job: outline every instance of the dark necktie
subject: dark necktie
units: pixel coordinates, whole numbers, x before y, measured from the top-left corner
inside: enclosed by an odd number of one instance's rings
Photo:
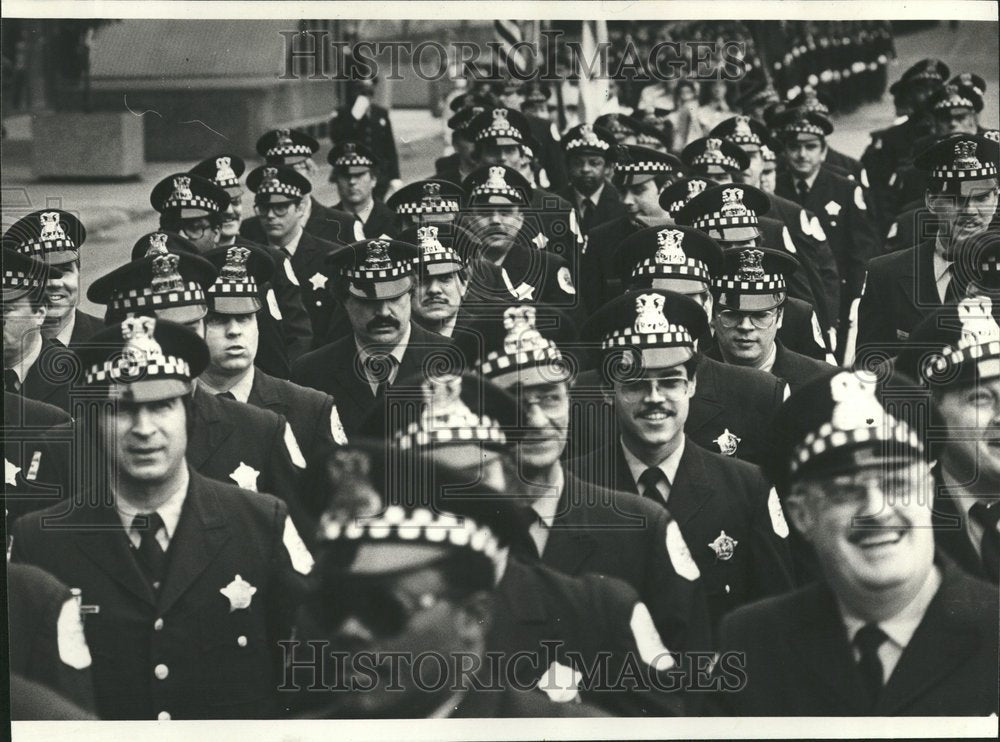
[[[512,539],[511,551],[517,556],[528,563],[538,561],[540,557],[536,544],[530,533],[530,529],[539,519],[537,512],[529,506],[518,505],[513,508],[514,517],[518,524],[516,537]]]
[[[997,582],[1000,575],[1000,532],[998,532],[998,521],[1000,521],[1000,504],[994,503],[989,505],[978,500],[970,509],[970,516],[985,529],[981,541],[981,556],[985,572],[993,582]]]
[[[592,224],[596,207],[593,201],[589,198],[584,198],[582,203],[581,214],[581,229],[585,232],[589,230]]]
[[[164,525],[163,521],[158,513],[154,513],[137,515],[133,518],[131,528],[140,535],[140,543],[136,553],[137,559],[145,575],[152,585],[154,590],[158,590],[165,573],[167,555],[155,536]]]
[[[883,667],[877,651],[889,637],[875,624],[866,624],[855,634],[854,643],[860,653],[859,666],[866,694],[869,700],[869,708],[873,708],[883,687]]]
[[[392,383],[394,372],[398,363],[395,357],[386,353],[377,353],[369,355],[363,363],[369,379],[378,385],[375,393],[376,398],[382,398]]]
[[[809,194],[809,186],[805,180],[798,180],[796,184],[796,188],[800,205],[805,205],[805,203]]]
[[[234,394],[230,391],[226,391],[220,393],[216,395],[218,398],[222,398],[234,401],[236,401]]]
[[[21,387],[20,381],[14,369],[10,368],[4,368],[4,388],[7,392],[16,394],[20,393]]]
[[[665,499],[657,487],[660,482],[669,483],[666,476],[659,467],[649,467],[640,476],[638,482],[639,493],[644,497],[651,499],[662,504]]]

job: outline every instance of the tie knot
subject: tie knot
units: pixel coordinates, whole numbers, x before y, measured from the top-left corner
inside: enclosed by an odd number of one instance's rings
[[[370,378],[376,383],[389,382],[397,364],[396,358],[392,355],[388,353],[374,353],[367,356],[364,360],[364,367]]]
[[[1000,522],[1000,504],[996,503],[987,503],[980,501],[976,501],[970,509],[970,516],[985,530],[989,530],[997,527],[998,522]]]
[[[215,396],[226,399],[236,401],[234,394],[230,391],[226,391],[220,393]]]
[[[863,654],[868,653],[875,653],[888,638],[887,634],[876,624],[865,624],[856,634],[854,638],[854,643]]]
[[[131,525],[132,530],[144,537],[146,534],[155,535],[162,528],[164,527],[164,523],[160,515],[155,511],[151,513],[144,513],[135,515],[132,520]]]
[[[6,391],[14,393],[20,390],[20,381],[16,371],[12,368],[4,368],[4,387]]]
[[[640,475],[638,484],[645,489],[655,487],[661,482],[667,481],[667,477],[659,467],[649,467]]]

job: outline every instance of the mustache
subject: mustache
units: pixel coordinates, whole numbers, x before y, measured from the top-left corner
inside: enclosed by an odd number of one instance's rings
[[[379,317],[371,320],[366,324],[366,329],[370,331],[372,330],[385,328],[392,329],[400,329],[400,322],[394,318]]]
[[[654,412],[662,413],[668,415],[675,415],[675,412],[661,404],[645,404],[638,413],[640,416]]]

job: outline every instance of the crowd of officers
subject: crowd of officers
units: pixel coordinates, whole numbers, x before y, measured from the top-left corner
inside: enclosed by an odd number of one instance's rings
[[[14,717],[123,719],[473,717],[617,715],[988,715],[997,712],[1000,348],[997,136],[977,126],[986,91],[981,79],[926,59],[892,86],[906,121],[877,133],[860,162],[828,146],[833,125],[823,95],[808,87],[787,101],[766,90],[701,138],[672,153],[656,114],[610,115],[559,133],[551,124],[544,87],[478,80],[452,106],[453,154],[438,160],[436,174],[377,193],[387,154],[373,137],[336,138],[328,156],[341,201],[329,207],[312,197],[319,143],[297,130],[269,130],[258,141],[259,167],[225,151],[164,179],[150,192],[160,229],[136,238],[129,261],[83,287],[87,215],[49,208],[23,216],[3,236],[5,494]],[[77,308],[82,292],[106,312],[95,318]]]

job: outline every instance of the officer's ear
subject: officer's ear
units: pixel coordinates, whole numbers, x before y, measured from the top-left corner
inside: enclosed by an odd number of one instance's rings
[[[815,519],[807,493],[802,485],[796,483],[783,504],[784,510],[792,524],[807,541],[811,541],[812,532],[815,523]]]
[[[485,647],[486,639],[492,625],[492,619],[494,608],[494,600],[490,593],[484,590],[479,590],[462,599],[457,612],[455,631],[460,643],[470,651],[480,651]]]
[[[784,307],[778,307],[776,315],[776,328],[779,329],[782,327],[783,319],[783,311]]]

